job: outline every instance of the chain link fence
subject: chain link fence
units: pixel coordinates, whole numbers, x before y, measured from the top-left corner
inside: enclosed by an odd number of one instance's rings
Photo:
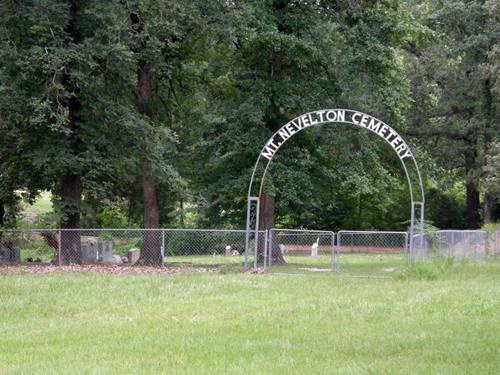
[[[495,256],[500,254],[500,230],[497,230],[493,232],[490,237],[490,242],[491,254]]]
[[[243,267],[245,259],[251,265],[254,260],[253,253],[245,255],[245,230],[183,229],[49,229],[45,230],[0,230],[0,265],[24,263],[57,264],[99,264],[161,266],[214,266]],[[258,254],[265,254],[265,231],[261,231],[259,237]],[[253,239],[251,249],[255,248]]]
[[[59,252],[59,232],[56,230],[0,230],[0,265],[11,264],[15,264],[23,262],[30,263],[50,263],[57,264]]]
[[[408,256],[409,261],[416,262],[424,261],[428,256],[429,249],[432,248],[432,244],[434,236],[433,234],[425,233],[421,234],[416,234],[410,239],[411,243],[409,243],[409,247]]]
[[[339,253],[360,253],[379,254],[402,253],[407,253],[408,247],[408,232],[376,231],[339,231],[337,234],[337,245]]]
[[[338,269],[337,255],[335,249],[335,234],[331,231],[284,229],[283,229],[274,228],[269,231],[268,250],[266,255],[268,268],[274,265],[300,266],[298,267],[335,271]]]
[[[168,265],[183,266],[181,265],[194,266],[220,266],[233,267],[237,268],[242,267],[246,269],[254,263],[254,254],[253,249],[257,250],[257,257],[265,253],[265,231],[259,231],[258,242],[258,246],[255,246],[255,237],[250,239],[248,254],[245,254],[245,244],[246,230],[240,230],[193,229],[164,229],[162,232],[164,236],[165,262]]]
[[[436,232],[436,240],[433,249],[439,255],[445,257],[457,259],[462,258],[486,259],[488,255],[488,234],[486,231],[476,230],[441,230]]]
[[[0,265],[24,263],[57,264],[104,264],[191,267],[226,267],[235,269],[266,268],[280,265],[292,269],[339,270],[339,254],[405,254],[411,260],[421,260],[437,255],[456,259],[466,257],[481,259],[500,253],[500,230],[489,234],[484,231],[444,230],[415,235],[413,239],[413,251],[409,253],[409,240],[407,232],[371,231],[341,231],[336,235],[330,231],[283,229],[274,229],[259,232],[257,246],[254,234],[250,236],[249,251],[245,255],[245,230],[187,229],[94,229],[0,230]]]

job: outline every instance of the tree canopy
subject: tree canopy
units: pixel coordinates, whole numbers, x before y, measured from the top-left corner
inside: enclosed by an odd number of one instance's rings
[[[323,108],[351,108],[370,113],[391,125],[408,140],[422,168],[428,197],[427,216],[431,224],[443,228],[476,228],[500,217],[498,184],[499,158],[499,6],[497,1],[312,1],[298,0],[178,1],[140,0],[125,1],[69,0],[25,1],[5,0],[0,3],[0,227],[15,224],[19,200],[33,201],[41,191],[50,190],[57,208],[57,226],[72,228],[84,226],[244,227],[246,195],[251,170],[263,144],[283,124],[302,113]],[[274,159],[265,188],[266,198],[273,207],[275,225],[321,229],[406,229],[410,210],[407,188],[399,162],[390,148],[367,132],[345,127],[308,129],[287,143]]]

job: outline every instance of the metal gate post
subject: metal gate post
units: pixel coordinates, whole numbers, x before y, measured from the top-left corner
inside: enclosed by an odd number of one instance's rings
[[[337,254],[339,260],[340,258],[340,239],[342,231],[338,231],[337,234]],[[338,266],[339,268],[340,270],[340,265]]]
[[[255,246],[257,247],[258,238],[258,234],[259,208],[260,205],[259,198],[257,197],[248,196],[247,203],[247,218],[246,222],[245,245],[244,269],[244,271],[248,270],[248,255],[250,243],[250,234],[253,230],[255,241],[256,241]],[[252,202],[255,202],[256,206],[256,214],[255,229],[252,228],[251,218]]]

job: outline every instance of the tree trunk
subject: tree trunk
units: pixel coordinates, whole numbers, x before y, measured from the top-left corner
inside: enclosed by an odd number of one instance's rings
[[[268,230],[272,229],[275,225],[275,203],[274,199],[270,196],[263,192],[260,198],[259,226],[259,230]],[[269,255],[273,264],[284,264],[286,263],[282,255],[278,243],[268,243],[269,249]],[[261,258],[263,249],[260,249],[264,247],[259,246],[258,249],[259,258],[260,256]]]
[[[143,191],[144,229],[159,229],[159,214],[160,210],[158,189],[155,183],[152,168],[151,162],[148,157],[148,147],[144,144],[142,179]],[[153,117],[150,108],[153,95],[153,73],[151,64],[141,58],[138,68],[138,83],[135,92],[139,112],[150,119]],[[162,265],[163,261],[161,246],[161,232],[158,230],[144,230],[144,242],[141,252],[139,264],[158,266]]]
[[[5,207],[2,201],[1,203],[0,201],[0,249],[1,247],[3,235],[3,231],[1,229],[3,229],[5,224]]]
[[[140,257],[140,264],[152,266],[159,266],[163,263],[161,248],[161,230],[150,230],[159,228],[159,215],[158,190],[155,185],[151,171],[150,161],[145,161],[143,164],[143,195],[144,217],[144,228],[149,230],[144,230],[144,240]]]
[[[62,216],[60,224],[60,229],[77,229],[81,228],[80,216],[81,196],[82,192],[81,177],[73,168],[69,167],[59,181],[59,193],[61,200],[61,206]],[[81,230],[73,230],[65,231],[61,231],[60,246],[61,251],[60,260],[62,264],[81,263]],[[67,127],[69,131],[65,141],[71,153],[75,156],[82,152],[82,145],[77,135],[78,128],[77,115],[81,108],[81,103],[77,95],[73,95],[68,99],[66,104],[69,112]],[[80,6],[80,0],[70,0],[69,4],[70,18],[64,30],[71,36],[72,42],[76,43],[80,42],[81,37],[75,25]],[[71,77],[68,69],[63,72],[62,81],[64,86],[72,87]],[[74,87],[71,89],[78,94],[78,88]]]
[[[80,229],[80,211],[81,189],[81,179],[79,175],[73,174],[65,174],[61,180],[60,191],[61,199],[63,206],[63,217],[60,224],[61,229]],[[81,243],[80,239],[81,235],[81,230],[74,230],[64,231],[61,232],[61,264],[81,263]]]
[[[469,229],[476,229],[480,227],[480,196],[478,186],[478,180],[476,176],[477,172],[476,168],[477,158],[476,143],[472,142],[465,152],[465,167],[466,189],[466,227]]]
[[[5,223],[5,207],[3,203],[4,202],[0,202],[0,228],[3,228]]]
[[[494,200],[492,196],[488,193],[486,192],[484,196],[483,209],[483,220],[485,224],[488,223],[492,223],[493,221],[493,212]]]

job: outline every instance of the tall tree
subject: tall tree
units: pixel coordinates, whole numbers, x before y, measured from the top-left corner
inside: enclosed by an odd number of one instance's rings
[[[220,74],[209,95],[209,105],[212,115],[200,143],[204,150],[199,158],[211,161],[203,173],[195,177],[199,186],[203,184],[206,201],[205,219],[213,226],[222,221],[239,227],[243,224],[246,192],[251,169],[262,146],[272,133],[296,115],[313,109],[346,107],[367,108],[397,127],[404,126],[404,113],[409,104],[409,88],[396,48],[410,37],[410,23],[397,5],[389,3],[270,1],[241,1],[229,4],[226,10],[230,21],[227,33],[231,47],[211,67],[215,75],[229,65],[229,74]],[[274,224],[301,226],[307,225],[331,228],[342,221],[337,199],[345,202],[349,194],[379,195],[386,185],[378,182],[382,173],[394,188],[397,184],[389,171],[397,161],[391,160],[383,145],[369,146],[373,141],[367,135],[333,128],[323,130],[323,136],[311,129],[290,141],[275,158],[261,200],[261,228],[268,228]],[[359,169],[350,169],[349,179],[340,178],[343,161],[345,173],[351,165],[360,165]],[[383,166],[373,168],[369,160],[381,162]],[[360,220],[357,225],[371,225]],[[355,207],[361,207],[359,197]],[[343,151],[346,159],[339,160]],[[359,153],[357,146],[366,151]]]
[[[200,15],[201,2],[181,3],[174,1],[150,1],[127,2],[131,23],[131,46],[136,62],[137,83],[134,89],[135,106],[138,113],[138,122],[142,127],[136,138],[136,145],[135,149],[140,156],[140,167],[139,174],[142,187],[144,228],[149,229],[159,228],[162,203],[160,199],[172,200],[164,193],[176,193],[184,183],[177,172],[181,162],[176,156],[180,143],[188,132],[183,121],[192,121],[196,116],[198,100],[189,98],[197,95],[197,89],[194,84],[197,80],[193,78],[196,74],[203,52],[207,29],[207,24]],[[141,262],[156,265],[162,263],[159,231],[145,231]]]
[[[499,27],[498,4],[490,1],[449,1],[429,4],[419,8],[428,10],[421,15],[425,24],[433,33],[433,38],[427,43],[406,45],[406,49],[414,56],[410,76],[413,83],[413,94],[416,105],[411,108],[410,120],[413,125],[410,133],[427,138],[437,160],[449,168],[460,169],[464,180],[466,200],[466,227],[473,229],[478,228],[482,222],[481,211],[486,213],[485,221],[490,220],[491,205],[493,201],[491,191],[483,190],[483,211],[480,204],[482,188],[481,181],[484,177],[485,155],[491,151],[499,130],[497,118],[498,96],[498,41]]]
[[[115,125],[128,116],[126,110],[119,114],[122,102],[117,103],[113,109],[106,108],[117,95],[115,82],[127,82],[117,69],[124,67],[130,58],[119,42],[123,34],[120,9],[115,3],[68,1],[54,1],[26,2],[6,1],[1,3],[2,50],[0,54],[2,81],[2,91],[7,92],[17,101],[17,110],[11,110],[12,99],[0,98],[1,117],[17,133],[13,143],[16,153],[12,166],[22,166],[19,172],[37,182],[37,188],[51,189],[56,197],[61,218],[60,227],[71,229],[80,227],[82,204],[81,198],[84,190],[93,191],[104,176],[114,175],[112,159],[108,158],[109,146],[113,144],[114,136],[110,124]],[[63,263],[79,262],[80,235],[78,231],[68,231],[63,233],[61,241]]]

